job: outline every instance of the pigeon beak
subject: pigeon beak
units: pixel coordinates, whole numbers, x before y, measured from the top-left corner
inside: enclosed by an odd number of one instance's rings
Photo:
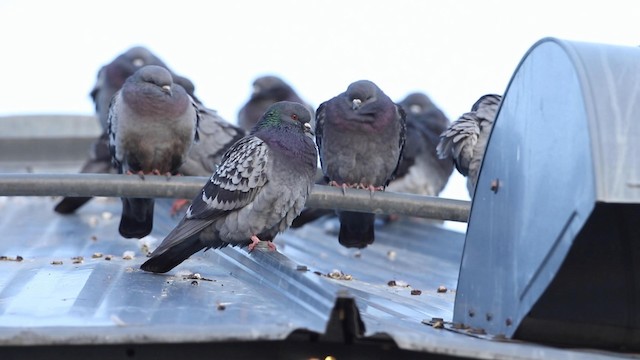
[[[360,106],[362,102],[360,99],[357,98],[352,100],[352,108],[353,110],[357,110]]]
[[[310,133],[311,135],[315,135],[312,130],[311,124],[309,123],[304,123],[304,130],[306,133]]]
[[[163,90],[165,92],[169,94],[169,96],[172,96],[172,92],[171,87],[170,85],[165,85],[161,87]]]
[[[417,105],[413,104],[415,105],[410,105],[409,109],[411,113],[412,113],[416,114],[421,112],[422,108],[420,105]]]

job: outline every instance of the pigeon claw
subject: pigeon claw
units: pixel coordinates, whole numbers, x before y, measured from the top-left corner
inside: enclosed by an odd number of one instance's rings
[[[251,252],[255,249],[258,244],[262,242],[256,235],[252,235],[250,239],[251,239],[251,243],[248,245],[248,249],[250,253]],[[275,251],[277,246],[270,241],[267,241],[266,244],[270,251]]]
[[[176,199],[172,204],[170,211],[170,215],[173,216],[177,215],[177,214],[181,209],[189,204],[189,200],[185,199]]]
[[[349,187],[353,187],[345,183],[341,184],[334,180],[333,179],[330,183],[329,181],[329,186],[340,187],[342,190],[343,195],[346,195],[346,189]]]

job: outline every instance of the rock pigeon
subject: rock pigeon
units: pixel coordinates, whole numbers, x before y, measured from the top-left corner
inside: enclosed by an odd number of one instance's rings
[[[433,104],[429,97],[423,93],[411,93],[398,104],[406,111],[406,121],[407,125],[406,140],[402,159],[395,179],[388,184],[387,191],[411,193],[421,195],[436,196],[444,189],[453,170],[454,164],[450,158],[440,159],[436,151],[440,135],[449,125],[449,120],[439,108]]]
[[[288,101],[301,103],[307,106],[313,117],[314,113],[314,109],[303,101],[293,89],[290,85],[277,76],[263,76],[254,80],[253,85],[253,92],[245,105],[240,110],[238,114],[238,125],[247,131],[251,130],[261,117],[268,107],[274,103],[281,101]]]
[[[300,213],[313,187],[317,163],[317,151],[313,141],[310,123],[312,114],[301,104],[292,102],[278,102],[269,108],[250,134],[239,140],[225,153],[221,164],[193,201],[186,214],[141,267],[145,271],[160,273],[167,272],[200,250],[225,247],[229,244],[249,247],[250,252],[260,241],[266,241],[273,248],[272,241],[276,234],[288,228],[295,217]]]
[[[321,104],[316,112],[316,142],[318,146],[322,169],[330,184],[344,187],[355,187],[376,190],[383,190],[394,176],[401,159],[405,140],[406,123],[404,111],[396,104],[373,82],[366,80],[351,83],[345,92]],[[340,222],[339,242],[346,247],[362,248],[374,242],[374,214],[344,211],[338,211]]]
[[[185,163],[179,169],[180,174],[188,176],[209,176],[215,171],[217,166],[221,161],[224,154],[228,149],[232,145],[247,134],[244,130],[230,123],[224,119],[214,110],[200,104],[197,106],[200,117],[198,129],[199,141],[193,144],[190,150]]]
[[[90,94],[95,106],[96,114],[103,131],[100,137],[91,146],[89,157],[81,168],[80,173],[108,173],[114,170],[111,164],[111,157],[108,145],[109,141],[106,131],[107,127],[109,107],[112,97],[122,86],[127,78],[144,65],[156,65],[166,67],[165,63],[148,49],[140,45],[129,49],[101,68],[98,72],[96,82]],[[71,214],[92,198],[90,197],[65,197],[53,208],[57,212],[63,214]],[[189,79],[172,73],[175,83],[180,84],[197,103],[198,101],[194,94],[195,87]]]
[[[471,111],[463,114],[460,118],[453,122],[441,135],[437,150],[439,157],[444,159],[448,157],[452,158],[458,171],[467,178],[467,188],[470,196],[473,198],[477,179],[487,143],[497,111],[499,107],[502,97],[495,94],[488,94],[480,97],[472,107]]]
[[[164,67],[153,65],[148,65],[141,68],[126,80],[124,85],[113,97],[109,111],[108,130],[113,165],[120,173],[157,174],[175,174],[185,161],[191,146],[198,136],[197,130],[199,118],[199,114],[195,103],[181,86],[173,82],[171,73]],[[119,229],[120,234],[127,238],[141,238],[152,232],[154,199],[148,198],[122,198],[123,207]]]

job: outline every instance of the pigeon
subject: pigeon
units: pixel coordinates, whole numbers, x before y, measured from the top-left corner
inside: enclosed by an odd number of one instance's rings
[[[396,178],[390,182],[387,191],[410,193],[419,195],[436,196],[444,189],[453,170],[454,164],[451,158],[439,159],[436,150],[440,135],[449,125],[449,120],[444,114],[431,100],[425,93],[411,93],[398,104],[406,111],[406,120],[407,126],[406,141],[402,159],[397,172]]]
[[[215,170],[217,166],[221,161],[224,154],[234,143],[246,135],[246,131],[228,122],[219,115],[216,110],[208,108],[198,103],[197,107],[200,117],[198,129],[199,141],[193,144],[189,152],[186,160],[179,170],[180,174],[188,176],[210,176]]]
[[[109,105],[113,96],[122,86],[127,78],[144,65],[156,65],[166,67],[165,63],[148,49],[140,45],[129,49],[118,56],[108,64],[103,66],[98,72],[96,82],[90,94],[95,106],[96,113],[103,132],[91,145],[89,157],[80,169],[80,173],[109,173],[115,170],[111,165],[111,156],[109,150],[109,142],[107,133]],[[65,197],[54,207],[54,211],[63,214],[71,214],[91,199],[91,197]],[[189,79],[172,73],[175,83],[181,85],[194,100],[199,103],[198,99],[194,96],[195,87]]]
[[[440,158],[444,159],[449,157],[453,159],[456,168],[463,176],[467,177],[467,187],[470,197],[473,198],[478,175],[487,143],[497,111],[501,102],[502,96],[495,94],[487,94],[479,98],[472,107],[470,112],[464,113],[460,118],[455,121],[441,134],[439,143],[437,147],[437,152]]]
[[[281,101],[288,101],[301,103],[307,106],[313,117],[314,113],[314,108],[304,102],[293,89],[293,88],[279,77],[270,75],[260,77],[254,80],[253,85],[253,92],[245,105],[239,110],[237,124],[247,131],[251,130],[261,117],[268,107],[274,103]]]
[[[248,246],[250,252],[262,241],[266,241],[270,248],[275,249],[272,240],[279,233],[287,229],[302,209],[313,187],[317,163],[317,153],[310,125],[311,114],[303,104],[284,101],[270,106],[250,134],[237,141],[224,155],[220,165],[193,201],[184,217],[152,253],[147,261],[141,265],[141,269],[149,272],[162,273],[169,271],[200,250],[212,248],[221,248],[230,244],[236,246]]]
[[[319,151],[322,170],[330,185],[339,186],[343,188],[354,187],[372,190],[383,190],[394,177],[400,163],[405,142],[406,121],[403,109],[392,101],[376,84],[367,80],[361,80],[350,84],[345,92],[321,104],[316,111],[316,141]],[[339,243],[346,247],[363,248],[374,242],[374,214],[348,211],[337,211],[340,222]]]
[[[145,65],[126,80],[122,88],[114,95],[110,107],[108,123],[108,130],[113,166],[121,173],[136,173],[142,176],[147,173],[174,175],[185,161],[192,144],[198,139],[199,112],[194,101],[181,86],[173,82],[171,73],[164,67],[153,65]],[[141,238],[151,233],[153,222],[154,198],[122,198],[123,207],[119,229],[120,234],[126,238]]]

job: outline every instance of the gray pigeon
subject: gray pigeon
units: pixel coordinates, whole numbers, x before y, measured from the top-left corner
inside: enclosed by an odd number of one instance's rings
[[[179,174],[190,176],[209,176],[215,171],[217,166],[221,161],[224,154],[232,144],[247,134],[244,130],[228,122],[220,116],[215,110],[207,108],[203,105],[198,105],[198,110],[200,117],[198,129],[199,141],[192,146],[185,163],[179,169]]]
[[[404,111],[386,95],[372,81],[363,80],[351,83],[345,92],[321,104],[316,112],[316,139],[323,171],[330,184],[344,187],[355,187],[376,190],[383,190],[393,178],[401,160],[405,139],[406,124]],[[344,246],[362,248],[374,242],[374,214],[344,211],[338,211],[340,222],[339,242]]]
[[[153,174],[175,174],[185,161],[191,146],[198,136],[197,131],[199,116],[195,102],[180,85],[174,83],[170,72],[164,67],[147,64],[128,78],[122,88],[113,97],[109,112],[108,131],[110,138],[110,148],[114,167],[121,173]],[[122,198],[123,207],[119,229],[120,234],[127,238],[141,238],[152,232],[154,199],[148,198]]]
[[[245,105],[240,110],[238,114],[238,125],[247,131],[252,129],[270,105],[280,101],[286,101],[297,102],[305,105],[311,113],[313,119],[314,109],[303,101],[293,89],[290,85],[277,76],[263,76],[254,80],[253,85],[253,92]]]
[[[488,94],[479,98],[473,106],[470,112],[465,113],[458,119],[451,124],[441,135],[437,150],[439,157],[444,159],[448,157],[452,158],[458,171],[467,178],[467,188],[470,196],[473,198],[478,175],[485,150],[495,117],[502,98],[500,95],[492,94]]]
[[[160,273],[167,272],[200,250],[225,247],[229,244],[249,247],[250,252],[260,241],[267,241],[271,248],[275,248],[271,242],[276,235],[288,228],[295,217],[300,213],[313,187],[317,161],[317,152],[313,141],[310,124],[311,114],[302,104],[290,102],[280,102],[270,106],[250,135],[236,142],[225,154],[221,164],[193,201],[186,214],[141,267],[145,271]]]
[[[449,127],[449,120],[439,108],[435,105],[425,93],[411,93],[398,104],[406,111],[407,131],[403,157],[398,169],[396,178],[389,183],[387,191],[411,193],[421,195],[436,196],[444,189],[453,170],[454,164],[450,158],[440,159],[436,152],[440,134]]]
[[[144,65],[156,65],[166,67],[165,63],[145,47],[137,46],[125,51],[108,64],[104,65],[98,72],[96,82],[90,94],[95,106],[96,114],[103,130],[102,134],[91,146],[89,157],[83,165],[80,171],[82,173],[108,173],[112,172],[111,160],[107,130],[109,106],[113,96],[122,86],[127,78]],[[65,197],[53,208],[57,212],[63,214],[71,214],[92,198],[90,197]],[[181,85],[194,100],[198,102],[194,94],[195,88],[192,82],[188,79],[172,73],[175,83]]]

